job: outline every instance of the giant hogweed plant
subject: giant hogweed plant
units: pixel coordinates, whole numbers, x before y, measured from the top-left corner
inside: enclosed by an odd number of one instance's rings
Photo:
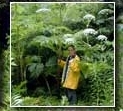
[[[64,11],[67,10],[66,15],[62,13],[61,12],[60,16],[56,17],[57,19],[60,18],[60,20],[55,20],[57,21],[54,25],[55,17],[54,17],[52,21],[52,16],[50,17],[48,22],[44,21],[45,20],[41,18],[40,13],[36,14],[30,16],[36,19],[35,20],[31,22],[33,23],[27,21],[31,25],[26,27],[29,27],[25,29],[26,24],[22,24],[18,25],[21,27],[14,27],[13,30],[14,33],[12,33],[14,37],[12,40],[13,40],[13,44],[12,45],[14,49],[12,53],[13,53],[15,59],[15,63],[22,67],[21,70],[22,75],[26,75],[26,70],[30,70],[30,75],[29,75],[33,80],[33,78],[37,78],[41,75],[44,77],[49,94],[52,95],[50,85],[47,80],[47,76],[50,75],[56,77],[57,71],[56,72],[57,66],[57,58],[60,57],[67,57],[67,52],[66,48],[68,44],[74,43],[76,47],[77,53],[80,56],[81,60],[81,70],[85,77],[85,81],[87,82],[84,88],[82,89],[84,90],[82,94],[79,93],[80,97],[80,98],[84,98],[85,102],[95,105],[99,105],[111,103],[112,105],[112,100],[110,95],[108,94],[112,93],[112,84],[111,82],[113,73],[111,67],[113,67],[113,53],[112,42],[108,40],[108,36],[110,38],[105,32],[106,31],[100,31],[100,26],[103,28],[109,28],[107,27],[102,25],[102,21],[104,23],[99,17],[100,21],[96,24],[97,21],[97,16],[92,16],[97,14],[92,13],[91,17],[92,19],[91,21],[87,19],[87,21],[85,21],[86,26],[81,29],[81,27],[78,29],[75,28],[77,24],[74,24],[77,22],[73,20],[75,19],[70,19],[72,23],[68,22],[69,26],[65,24],[67,24],[65,21],[67,16],[75,17],[76,18],[76,16],[73,15],[69,9],[65,9]],[[88,17],[86,11],[83,13],[78,13],[80,11],[78,10],[77,13],[77,20],[79,21],[86,15],[85,18],[90,18],[90,14]],[[20,39],[16,41],[16,37],[24,38],[25,39]],[[33,34],[31,33],[32,29],[37,31]],[[75,6],[77,10],[80,9],[80,5],[78,9],[78,6],[72,5]],[[18,50],[20,52],[21,56],[17,54]],[[62,23],[55,24],[59,21],[62,21]],[[18,58],[22,62],[17,62]],[[52,13],[50,11],[50,13],[46,15],[48,16]],[[93,25],[91,24],[94,24],[98,26],[96,27]],[[107,86],[109,90],[105,90]],[[62,14],[65,15],[62,18]],[[21,18],[18,20],[22,20],[22,16]],[[54,10],[55,14],[57,12]],[[19,31],[23,32],[25,33],[19,33],[21,32]],[[104,97],[105,99],[107,101],[104,101]],[[55,7],[51,7],[53,8],[55,9]],[[95,12],[99,12],[99,10]],[[24,11],[24,13],[28,13],[26,12]],[[34,25],[34,21],[36,22]],[[68,7],[71,8],[72,6]],[[90,13],[91,14],[91,11],[89,11]],[[107,75],[108,73],[108,76],[104,76]],[[25,18],[24,21],[26,20]],[[64,19],[63,21],[61,20]]]

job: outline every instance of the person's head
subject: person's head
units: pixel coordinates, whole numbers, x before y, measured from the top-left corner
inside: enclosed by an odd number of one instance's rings
[[[75,56],[76,55],[75,46],[73,45],[69,45],[68,47],[69,55],[71,56]]]

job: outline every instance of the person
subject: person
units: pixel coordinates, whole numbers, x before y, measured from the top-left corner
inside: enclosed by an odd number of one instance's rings
[[[80,77],[80,69],[79,67],[80,59],[76,53],[74,45],[69,45],[68,48],[69,54],[66,60],[66,62],[60,59],[58,59],[58,62],[59,66],[64,67],[63,69],[62,78],[61,82],[63,87],[64,88],[66,93],[66,97],[68,98],[69,105],[73,105],[77,104],[77,100],[76,89],[77,89]]]

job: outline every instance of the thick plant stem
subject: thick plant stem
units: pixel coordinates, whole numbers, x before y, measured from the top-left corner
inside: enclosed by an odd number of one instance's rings
[[[50,96],[52,96],[51,90],[48,82],[46,78],[47,77],[43,77],[46,83]]]

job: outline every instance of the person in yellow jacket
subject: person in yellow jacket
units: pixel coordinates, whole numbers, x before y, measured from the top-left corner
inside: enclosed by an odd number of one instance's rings
[[[60,59],[59,58],[58,63],[61,67],[65,67],[63,69],[62,78],[62,82],[61,80],[62,85],[65,89],[66,95],[68,99],[70,105],[76,104],[77,103],[77,99],[76,90],[77,89],[80,77],[80,66],[79,68],[80,59],[76,53],[74,45],[71,45],[68,47],[69,55],[66,60],[67,61],[64,61]]]

